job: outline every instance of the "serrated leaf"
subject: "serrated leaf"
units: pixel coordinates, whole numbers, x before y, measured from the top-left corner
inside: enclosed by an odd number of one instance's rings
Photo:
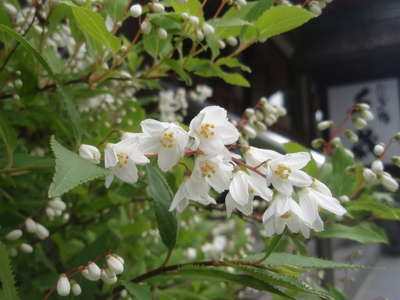
[[[104,169],[95,165],[87,160],[82,158],[77,154],[67,149],[57,142],[53,136],[51,139],[51,147],[56,159],[55,162],[56,164],[54,177],[49,189],[48,194],[50,198],[58,197],[75,187],[81,184],[97,178],[105,176],[109,174],[109,170]]]
[[[191,275],[209,280],[219,280],[234,283],[245,286],[250,287],[262,291],[267,291],[273,294],[278,295],[286,299],[290,299],[294,300],[293,298],[287,295],[281,291],[274,287],[269,283],[247,275],[230,273],[219,270],[215,268],[206,267],[202,266],[192,266],[186,267],[187,266],[178,269],[178,273],[182,274]]]
[[[10,35],[19,42],[20,42],[21,46],[25,48],[29,53],[35,57],[48,73],[49,76],[55,81],[60,92],[63,97],[66,108],[69,116],[74,126],[75,134],[79,140],[82,133],[79,114],[72,100],[66,92],[64,88],[62,83],[58,79],[48,64],[41,55],[23,36],[16,32],[12,29],[0,23],[0,32],[4,32]]]
[[[302,170],[309,174],[309,175],[314,177],[317,176],[319,169],[317,164],[311,154],[309,149],[297,143],[293,142],[288,142],[283,145],[285,150],[287,153],[306,152],[310,153],[311,157],[311,159],[309,163]]]
[[[241,271],[251,276],[260,280],[275,284],[284,287],[312,294],[323,297],[329,300],[329,295],[327,292],[320,288],[313,287],[309,284],[302,280],[289,276],[273,272],[269,270],[250,266],[238,265],[233,263],[229,264],[236,269]]]
[[[361,243],[388,243],[388,240],[384,230],[375,224],[368,222],[363,222],[354,226],[349,226],[341,224],[327,224],[324,231],[322,232],[315,233],[317,237],[324,238],[337,238],[348,239],[360,242]]]
[[[150,286],[131,282],[129,282],[125,280],[121,280],[120,282],[126,289],[130,295],[135,297],[135,299],[140,300],[151,300],[151,293]]]
[[[169,249],[175,248],[177,236],[178,231],[178,227],[176,218],[175,213],[170,212],[169,208],[173,198],[173,194],[167,182],[159,170],[152,166],[148,164],[146,165],[146,169],[151,196],[153,197],[154,202],[154,208],[156,216],[158,227],[162,241]]]
[[[73,14],[77,22],[79,27],[92,38],[108,48],[115,53],[119,48],[121,43],[120,39],[116,37],[107,30],[105,24],[103,17],[99,14],[89,9],[75,6],[71,6]]]
[[[10,261],[8,256],[7,249],[1,241],[0,244],[0,279],[3,293],[4,299],[11,300],[17,300],[19,299],[17,291],[15,286],[15,282],[11,267]]]

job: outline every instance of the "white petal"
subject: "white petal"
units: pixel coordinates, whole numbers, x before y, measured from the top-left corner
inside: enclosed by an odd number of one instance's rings
[[[228,121],[222,126],[217,126],[216,129],[217,133],[218,131],[218,135],[222,140],[224,145],[234,144],[239,139],[240,135],[239,131],[237,129],[233,124]]]
[[[120,168],[117,167],[113,169],[115,176],[116,176],[121,180],[125,182],[130,183],[132,184],[137,182],[138,178],[138,173],[137,168],[135,164],[132,160],[129,159],[127,164],[124,167]]]
[[[273,186],[277,191],[283,194],[290,196],[293,192],[293,185],[287,180],[283,179],[283,180],[276,176],[272,175],[270,179]]]
[[[312,188],[316,190],[321,193],[326,195],[332,197],[331,191],[330,190],[325,184],[320,181],[316,179],[315,179],[313,183]]]
[[[162,146],[161,147],[159,136],[153,137],[155,136],[145,136],[141,138],[140,143],[140,149],[144,152],[142,153],[151,154],[155,154],[159,152]]]
[[[164,148],[159,152],[157,161],[160,168],[162,170],[165,172],[170,170],[171,168],[177,164],[181,157],[181,153],[174,147],[170,148]]]
[[[269,188],[265,179],[257,174],[253,174],[249,176],[249,184],[254,191],[255,191],[255,195],[262,197],[263,199],[267,201],[271,201],[272,199],[273,193],[271,189]]]
[[[140,124],[141,127],[143,132],[151,136],[158,135],[166,128],[168,127],[168,123],[164,122],[162,122],[152,119],[144,119]]]
[[[255,166],[263,162],[270,160],[281,158],[283,157],[283,155],[275,151],[253,147],[249,147],[249,148],[244,154],[246,161],[253,166]]]
[[[105,181],[105,187],[108,188],[109,188],[114,178],[114,175],[112,174],[110,174],[106,176]]]
[[[221,121],[225,121],[227,118],[227,111],[223,108],[219,106],[207,106],[201,111],[200,111],[199,115],[204,113],[204,117],[203,122],[208,123],[220,123]]]
[[[186,186],[186,181],[184,181],[178,189],[170,206],[169,211],[172,211],[176,209],[179,211],[180,206],[182,202],[186,202],[186,206],[188,201],[185,199],[187,195]]]
[[[284,164],[292,169],[300,169],[306,166],[310,160],[310,154],[307,152],[300,152],[298,153],[293,153],[285,155],[282,161]]]
[[[242,173],[244,171],[240,171],[236,174],[235,174],[233,178],[229,187],[229,190],[232,197],[235,201],[241,205],[245,205],[248,201],[249,195],[249,190],[248,183],[245,177]]]
[[[301,187],[306,187],[311,185],[312,183],[312,178],[306,173],[300,170],[293,170],[292,168],[292,172],[290,174],[288,179],[293,185]]]
[[[319,206],[339,216],[340,216],[344,215],[347,211],[346,210],[340,203],[336,198],[330,197],[318,192],[315,192],[316,196],[319,198],[318,201]]]
[[[225,200],[225,205],[226,209],[227,217],[231,217],[232,212],[233,212],[236,207],[235,203],[236,203],[234,199],[232,197],[230,193],[230,192],[226,195]]]
[[[304,215],[306,221],[310,224],[311,224],[319,217],[318,210],[318,205],[317,200],[316,202],[314,198],[312,198],[311,192],[309,188],[305,188],[305,189],[301,191],[298,193],[299,197],[299,203]]]
[[[113,145],[108,143],[104,151],[105,153],[105,168],[111,168],[117,165],[118,161],[118,158],[113,148]]]

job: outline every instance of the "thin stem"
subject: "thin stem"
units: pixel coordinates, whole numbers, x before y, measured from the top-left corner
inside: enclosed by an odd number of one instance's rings
[[[212,18],[212,19],[216,19],[218,17],[226,3],[229,1],[225,0],[221,0],[221,2],[216,12]]]
[[[161,266],[161,267],[165,267],[169,261],[173,252],[174,248],[170,248],[168,251],[168,252],[164,261]]]
[[[236,158],[232,157],[232,160],[237,163],[256,173],[264,178],[267,178],[266,174],[265,174],[261,172],[255,167],[250,166],[241,160]]]
[[[118,130],[113,130],[109,132],[106,136],[98,145],[99,146],[100,146],[106,143],[108,138],[112,135],[116,133],[120,133],[120,131]]]
[[[397,141],[393,138],[392,137],[385,147],[383,152],[379,157],[379,159],[383,160],[385,157],[385,155],[391,146],[392,145]]]

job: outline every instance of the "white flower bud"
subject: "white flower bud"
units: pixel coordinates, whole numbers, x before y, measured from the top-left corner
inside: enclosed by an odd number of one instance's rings
[[[358,142],[359,139],[357,134],[356,134],[352,131],[350,130],[346,130],[345,133],[346,137],[352,142],[354,143]]]
[[[31,218],[27,218],[25,222],[25,227],[28,232],[32,233],[36,232],[36,225],[35,220],[34,222]]]
[[[116,254],[113,254],[113,256],[117,259],[123,264],[125,263],[124,259],[120,256]]]
[[[227,38],[227,43],[231,46],[233,47],[237,46],[238,42],[236,38],[232,36]]]
[[[9,14],[13,16],[17,14],[18,12],[17,8],[13,5],[9,3],[3,3],[5,9]]]
[[[344,151],[346,155],[353,159],[354,159],[354,153],[350,150],[346,148],[344,148]]]
[[[39,223],[37,223],[36,226],[36,232],[35,232],[38,238],[42,240],[46,239],[49,235],[49,233],[48,229]]]
[[[370,182],[374,181],[377,177],[375,173],[370,169],[368,168],[364,168],[363,171],[363,177],[365,181],[369,183]]]
[[[136,18],[142,15],[143,12],[142,7],[140,4],[135,4],[130,7],[130,12],[132,16]]]
[[[96,280],[100,279],[101,274],[101,270],[97,265],[97,264],[93,262],[89,262],[87,267],[89,275],[89,276],[94,279],[92,280]]]
[[[14,229],[16,230],[13,230],[6,235],[6,239],[11,240],[17,240],[21,237],[23,233],[22,230],[18,229]]]
[[[188,248],[186,251],[186,256],[188,259],[192,259],[196,258],[197,254],[197,252],[195,248]]]
[[[364,119],[359,117],[356,117],[352,119],[353,126],[358,129],[362,129],[366,127],[367,125],[366,119],[365,121]]]
[[[58,295],[63,296],[67,296],[70,294],[71,286],[68,278],[65,274],[61,274],[57,283],[57,291]]]
[[[128,291],[127,293],[126,289],[123,289],[120,294],[121,297],[124,298],[128,297]]]
[[[167,31],[163,28],[159,28],[157,32],[158,37],[162,40],[163,40],[167,39],[168,35]]]
[[[285,107],[278,105],[280,106],[276,106],[276,111],[278,116],[281,117],[285,116],[287,113],[287,111]]]
[[[113,255],[109,255],[106,257],[106,261],[109,268],[111,270],[117,274],[121,274],[123,272],[124,268],[124,267],[120,260],[119,260],[115,257]]]
[[[398,183],[389,173],[385,172],[384,172],[380,178],[380,180],[382,184],[388,191],[393,192],[397,191],[398,187],[399,189],[399,185]]]
[[[236,4],[240,7],[241,7],[247,4],[247,1],[245,0],[236,0]]]
[[[222,40],[218,40],[218,45],[220,49],[224,49],[226,46],[225,42]]]
[[[263,132],[267,130],[267,126],[264,123],[257,120],[257,121],[254,122],[254,125],[257,132]]]
[[[112,270],[108,269],[105,269],[101,270],[101,279],[102,279],[104,283],[109,284],[113,284],[117,282],[117,277],[115,273]]]
[[[318,130],[323,131],[329,128],[333,125],[333,122],[329,120],[325,121],[319,122],[317,126]]]
[[[385,149],[385,145],[382,143],[378,144],[377,143],[374,147],[373,151],[375,155],[379,157],[380,156],[384,153]]]
[[[398,142],[400,141],[400,132],[398,132],[392,137]]]
[[[188,19],[189,18],[189,14],[185,12],[181,13],[182,18],[184,19]]]
[[[140,27],[143,34],[147,34],[151,32],[152,27],[151,23],[146,20],[144,21],[143,21]]]
[[[203,30],[205,36],[212,35],[215,33],[215,30],[213,26],[207,23],[204,23],[202,27],[202,31]]]
[[[196,30],[195,34],[197,39],[200,41],[202,41],[204,38],[204,34],[202,30],[198,29],[199,30]]]
[[[320,149],[324,144],[324,140],[321,138],[317,138],[319,139],[315,139],[311,142],[311,146],[315,149]]]
[[[189,16],[188,18],[188,22],[192,25],[199,25],[199,21],[200,22],[198,17],[196,16]]]
[[[340,137],[336,137],[331,140],[331,144],[335,147],[340,147],[342,144],[341,139]]]
[[[359,110],[370,110],[370,105],[366,103],[359,103],[355,105],[356,109]]]
[[[371,168],[373,172],[377,174],[381,173],[384,169],[384,167],[382,161],[378,159],[378,160],[373,161],[371,165]]]
[[[391,159],[394,164],[398,167],[400,167],[400,156],[393,156]]]
[[[350,200],[350,199],[347,195],[343,195],[339,197],[340,202],[349,202]]]
[[[360,115],[364,120],[369,121],[373,120],[374,118],[374,116],[371,111],[367,110],[362,110],[360,113]]]
[[[33,248],[30,244],[24,243],[23,242],[20,246],[20,250],[23,252],[27,253],[31,253],[33,252]]]
[[[309,6],[310,11],[316,15],[320,15],[322,14],[322,10],[320,6],[317,4],[313,4]]]
[[[256,131],[253,127],[248,124],[244,126],[243,127],[243,133],[248,136],[250,137],[248,138],[255,138],[257,136],[257,132]]]
[[[97,277],[93,277],[89,272],[88,268],[87,267],[81,271],[82,276],[88,280],[91,281],[97,281],[98,279]]]
[[[71,280],[71,288],[73,295],[77,296],[81,295],[82,291],[81,287],[80,286],[75,280]]]
[[[54,209],[50,207],[47,207],[45,211],[46,211],[46,214],[49,218],[51,221],[56,215],[56,213]]]
[[[79,150],[79,154],[81,157],[90,161],[93,163],[97,164],[99,163],[101,158],[101,154],[99,150],[95,147],[91,145],[83,144],[81,144]]]
[[[162,3],[155,2],[153,3],[152,3],[151,7],[153,11],[154,12],[159,13],[164,12],[165,8],[164,9],[164,5],[160,4]]]
[[[48,203],[50,207],[56,210],[60,210],[62,211],[66,209],[66,205],[64,201],[60,200],[62,199],[58,197],[49,201],[49,203]]]

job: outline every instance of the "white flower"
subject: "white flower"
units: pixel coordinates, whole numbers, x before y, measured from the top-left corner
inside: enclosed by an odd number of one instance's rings
[[[117,282],[117,277],[115,273],[112,270],[108,269],[105,269],[101,270],[101,279],[107,284],[113,284]]]
[[[109,187],[113,181],[114,175],[124,182],[131,183],[135,183],[138,179],[138,172],[136,164],[144,165],[150,161],[148,159],[139,148],[139,138],[137,137],[127,138],[121,141],[116,144],[107,144],[105,151],[105,168],[111,168],[112,173],[106,177],[106,187]]]
[[[58,295],[63,296],[67,296],[70,294],[71,286],[68,278],[65,274],[61,274],[57,283],[57,291]]]
[[[28,253],[32,253],[33,251],[33,247],[30,245],[26,243],[22,243],[20,246],[20,250],[23,252]]]
[[[97,164],[99,163],[101,158],[101,154],[99,150],[95,147],[91,145],[83,144],[81,144],[79,150],[79,154],[81,157],[90,161],[93,163]]]
[[[72,280],[71,281],[71,288],[73,295],[78,296],[82,293],[82,290],[80,286],[76,281]]]
[[[268,169],[267,178],[272,184],[275,189],[279,192],[289,196],[293,191],[293,186],[304,187],[308,186],[312,184],[312,179],[309,175],[302,171],[300,169],[306,166],[310,160],[310,154],[306,152],[297,152],[299,153],[294,153],[283,155],[279,158],[274,159],[268,163]]]
[[[241,170],[235,172],[229,187],[229,192],[226,197],[225,201],[226,209],[228,217],[231,217],[232,212],[235,208],[242,212],[243,214],[248,215],[252,214],[253,206],[253,199],[255,195],[259,196],[268,201],[272,200],[272,191],[268,187],[267,182],[261,177],[252,176]]]
[[[88,266],[87,267],[88,273],[91,278],[93,278],[93,280],[97,280],[100,279],[101,274],[101,270],[97,265],[97,264],[93,262],[89,262]]]
[[[190,178],[185,178],[176,193],[169,209],[171,211],[176,210],[181,213],[187,206],[190,201],[195,201],[200,203],[204,205],[212,204],[216,203],[214,199],[209,196],[209,192],[210,188],[207,182],[203,180],[199,177],[193,174]]]
[[[132,16],[136,18],[137,17],[138,17],[142,14],[143,10],[142,12],[142,6],[139,4],[135,4],[130,7],[130,12]]]
[[[124,267],[121,261],[112,255],[108,255],[106,258],[106,261],[109,268],[111,270],[116,274],[120,274],[123,272],[124,268]]]
[[[22,230],[18,229],[14,229],[16,230],[13,230],[6,235],[6,239],[11,240],[17,240],[21,237],[23,233]]]
[[[323,228],[323,223],[319,215],[319,209],[322,208],[327,210],[334,214],[340,216],[344,215],[346,211],[337,199],[332,196],[331,192],[327,186],[321,182],[317,180],[315,180],[312,186],[301,189],[298,194],[299,196],[299,203],[304,215],[316,231],[321,231]]]
[[[187,132],[179,126],[172,123],[162,122],[150,119],[146,119],[140,123],[145,135],[140,140],[142,150],[147,154],[158,154],[158,164],[161,170],[166,171],[170,170],[184,155],[186,146],[189,138]]]
[[[28,232],[33,233],[36,231],[36,222],[31,219],[32,218],[27,218],[25,222],[25,227]]]
[[[240,134],[233,124],[228,121],[226,109],[216,106],[209,106],[200,111],[200,112],[190,123],[190,128],[189,135],[195,139],[194,148],[198,148],[207,154],[214,154],[221,153],[221,151],[227,151],[225,145],[233,144],[239,139]]]
[[[285,228],[287,226],[291,232],[296,233],[301,232],[304,237],[308,238],[310,230],[306,219],[299,205],[292,198],[287,196],[279,193],[275,195],[274,199],[271,204],[265,212],[263,216],[263,222],[266,226],[266,236],[271,236],[275,234],[281,234]]]
[[[212,156],[202,155],[198,155],[195,161],[195,165],[193,171],[193,175],[200,178],[211,186],[215,190],[219,193],[223,192],[224,190],[228,189],[232,175],[233,165],[221,155]]]

